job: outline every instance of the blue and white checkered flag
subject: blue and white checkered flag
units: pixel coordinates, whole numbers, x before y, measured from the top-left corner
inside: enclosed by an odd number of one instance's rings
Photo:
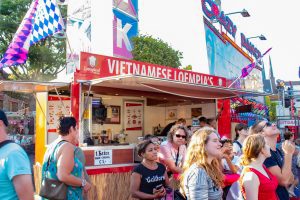
[[[58,6],[57,5],[56,0],[38,0],[38,4],[34,19],[33,26],[32,34],[31,36],[30,45],[32,45],[43,39],[56,33],[64,30],[64,23]]]

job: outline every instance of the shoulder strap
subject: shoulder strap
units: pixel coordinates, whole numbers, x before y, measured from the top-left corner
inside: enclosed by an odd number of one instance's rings
[[[66,140],[62,140],[58,142],[53,149],[51,153],[51,155],[50,153],[47,161],[46,170],[44,171],[48,171],[48,166],[49,168],[51,158],[55,157],[54,156],[55,151],[59,145],[59,144],[63,142],[68,142]]]
[[[242,150],[242,146],[240,142],[236,140],[232,143],[236,143]]]
[[[12,143],[14,143],[14,141],[10,140],[6,140],[1,142],[0,143],[0,148],[1,148],[7,144]]]
[[[179,145],[178,150],[176,157],[175,166],[177,167],[179,156],[180,147]]]

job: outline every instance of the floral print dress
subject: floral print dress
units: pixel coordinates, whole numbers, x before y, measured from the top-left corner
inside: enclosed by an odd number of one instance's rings
[[[57,155],[57,153],[60,147],[65,142],[55,142],[49,146],[45,155],[43,164],[42,169],[42,173],[43,177],[46,176],[53,179],[58,180],[57,173],[57,157],[52,155]],[[67,189],[67,195],[66,199],[69,200],[82,200],[83,198],[83,191],[81,187],[68,186]],[[83,170],[83,165],[77,157],[74,157],[74,166],[72,171],[71,174],[81,179]],[[51,155],[51,157],[49,161],[49,166],[47,171],[47,166],[49,155]],[[75,147],[74,149],[74,150],[78,147]],[[76,155],[74,152],[74,156]]]

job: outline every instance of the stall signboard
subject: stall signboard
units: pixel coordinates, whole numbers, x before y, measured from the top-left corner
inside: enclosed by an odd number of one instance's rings
[[[99,78],[115,76],[124,75],[136,75],[144,77],[148,77],[173,81],[179,82],[188,83],[199,85],[205,85],[226,87],[226,79],[223,77],[221,77],[184,70],[163,66],[131,60],[121,59],[123,58],[117,58],[100,55],[83,52],[81,53],[80,73],[84,73],[90,75],[94,78]]]
[[[283,128],[287,126],[299,126],[299,121],[297,120],[290,119],[287,119],[283,120],[278,120],[278,124],[279,128]]]
[[[109,150],[95,150],[94,153],[94,165],[98,166],[101,165],[108,165],[112,164],[112,151],[111,149]]]

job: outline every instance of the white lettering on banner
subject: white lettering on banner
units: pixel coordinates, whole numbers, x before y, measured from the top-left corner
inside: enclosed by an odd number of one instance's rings
[[[108,59],[109,73],[112,74],[113,74],[115,68],[115,64],[116,60],[112,60],[111,62],[111,59]]]
[[[279,126],[280,128],[284,128],[286,126],[298,126],[299,124],[298,125],[298,120],[279,120]]]
[[[96,57],[95,66],[91,67],[89,60],[90,53],[87,57],[82,59],[86,63],[82,63],[81,68],[90,73],[98,74],[102,77],[123,75],[130,74],[142,76],[147,77],[151,77],[159,79],[165,79],[180,82],[184,82],[194,84],[212,85],[219,86],[226,86],[226,79],[222,77],[218,77],[211,75],[203,74],[191,71],[184,70],[171,68],[154,64],[143,63],[141,62],[109,57],[103,56]]]
[[[151,77],[156,77],[155,68],[153,68],[150,66],[148,66],[148,76]]]
[[[122,41],[124,40],[125,45],[128,51],[131,51],[132,49],[132,47],[127,34],[130,29],[131,29],[132,25],[127,23],[126,23],[124,27],[122,27],[122,22],[118,17],[117,19],[117,47],[122,48]]]
[[[112,164],[112,150],[95,150],[94,153],[94,165],[108,165]]]
[[[128,72],[127,72],[129,75],[132,67],[132,63],[130,62],[126,62],[128,68]]]
[[[133,74],[140,74],[140,69],[139,64],[133,63]]]
[[[127,74],[132,74],[146,76],[150,77],[167,79],[171,80],[172,79],[176,81],[187,82],[195,84],[205,84],[214,85],[213,81],[213,77],[212,77],[208,75],[197,74],[185,71],[172,71],[171,69],[163,68],[162,68],[158,66],[154,66],[136,63],[128,61],[121,61],[108,58],[107,60],[108,64],[108,69],[110,74],[118,75]]]

